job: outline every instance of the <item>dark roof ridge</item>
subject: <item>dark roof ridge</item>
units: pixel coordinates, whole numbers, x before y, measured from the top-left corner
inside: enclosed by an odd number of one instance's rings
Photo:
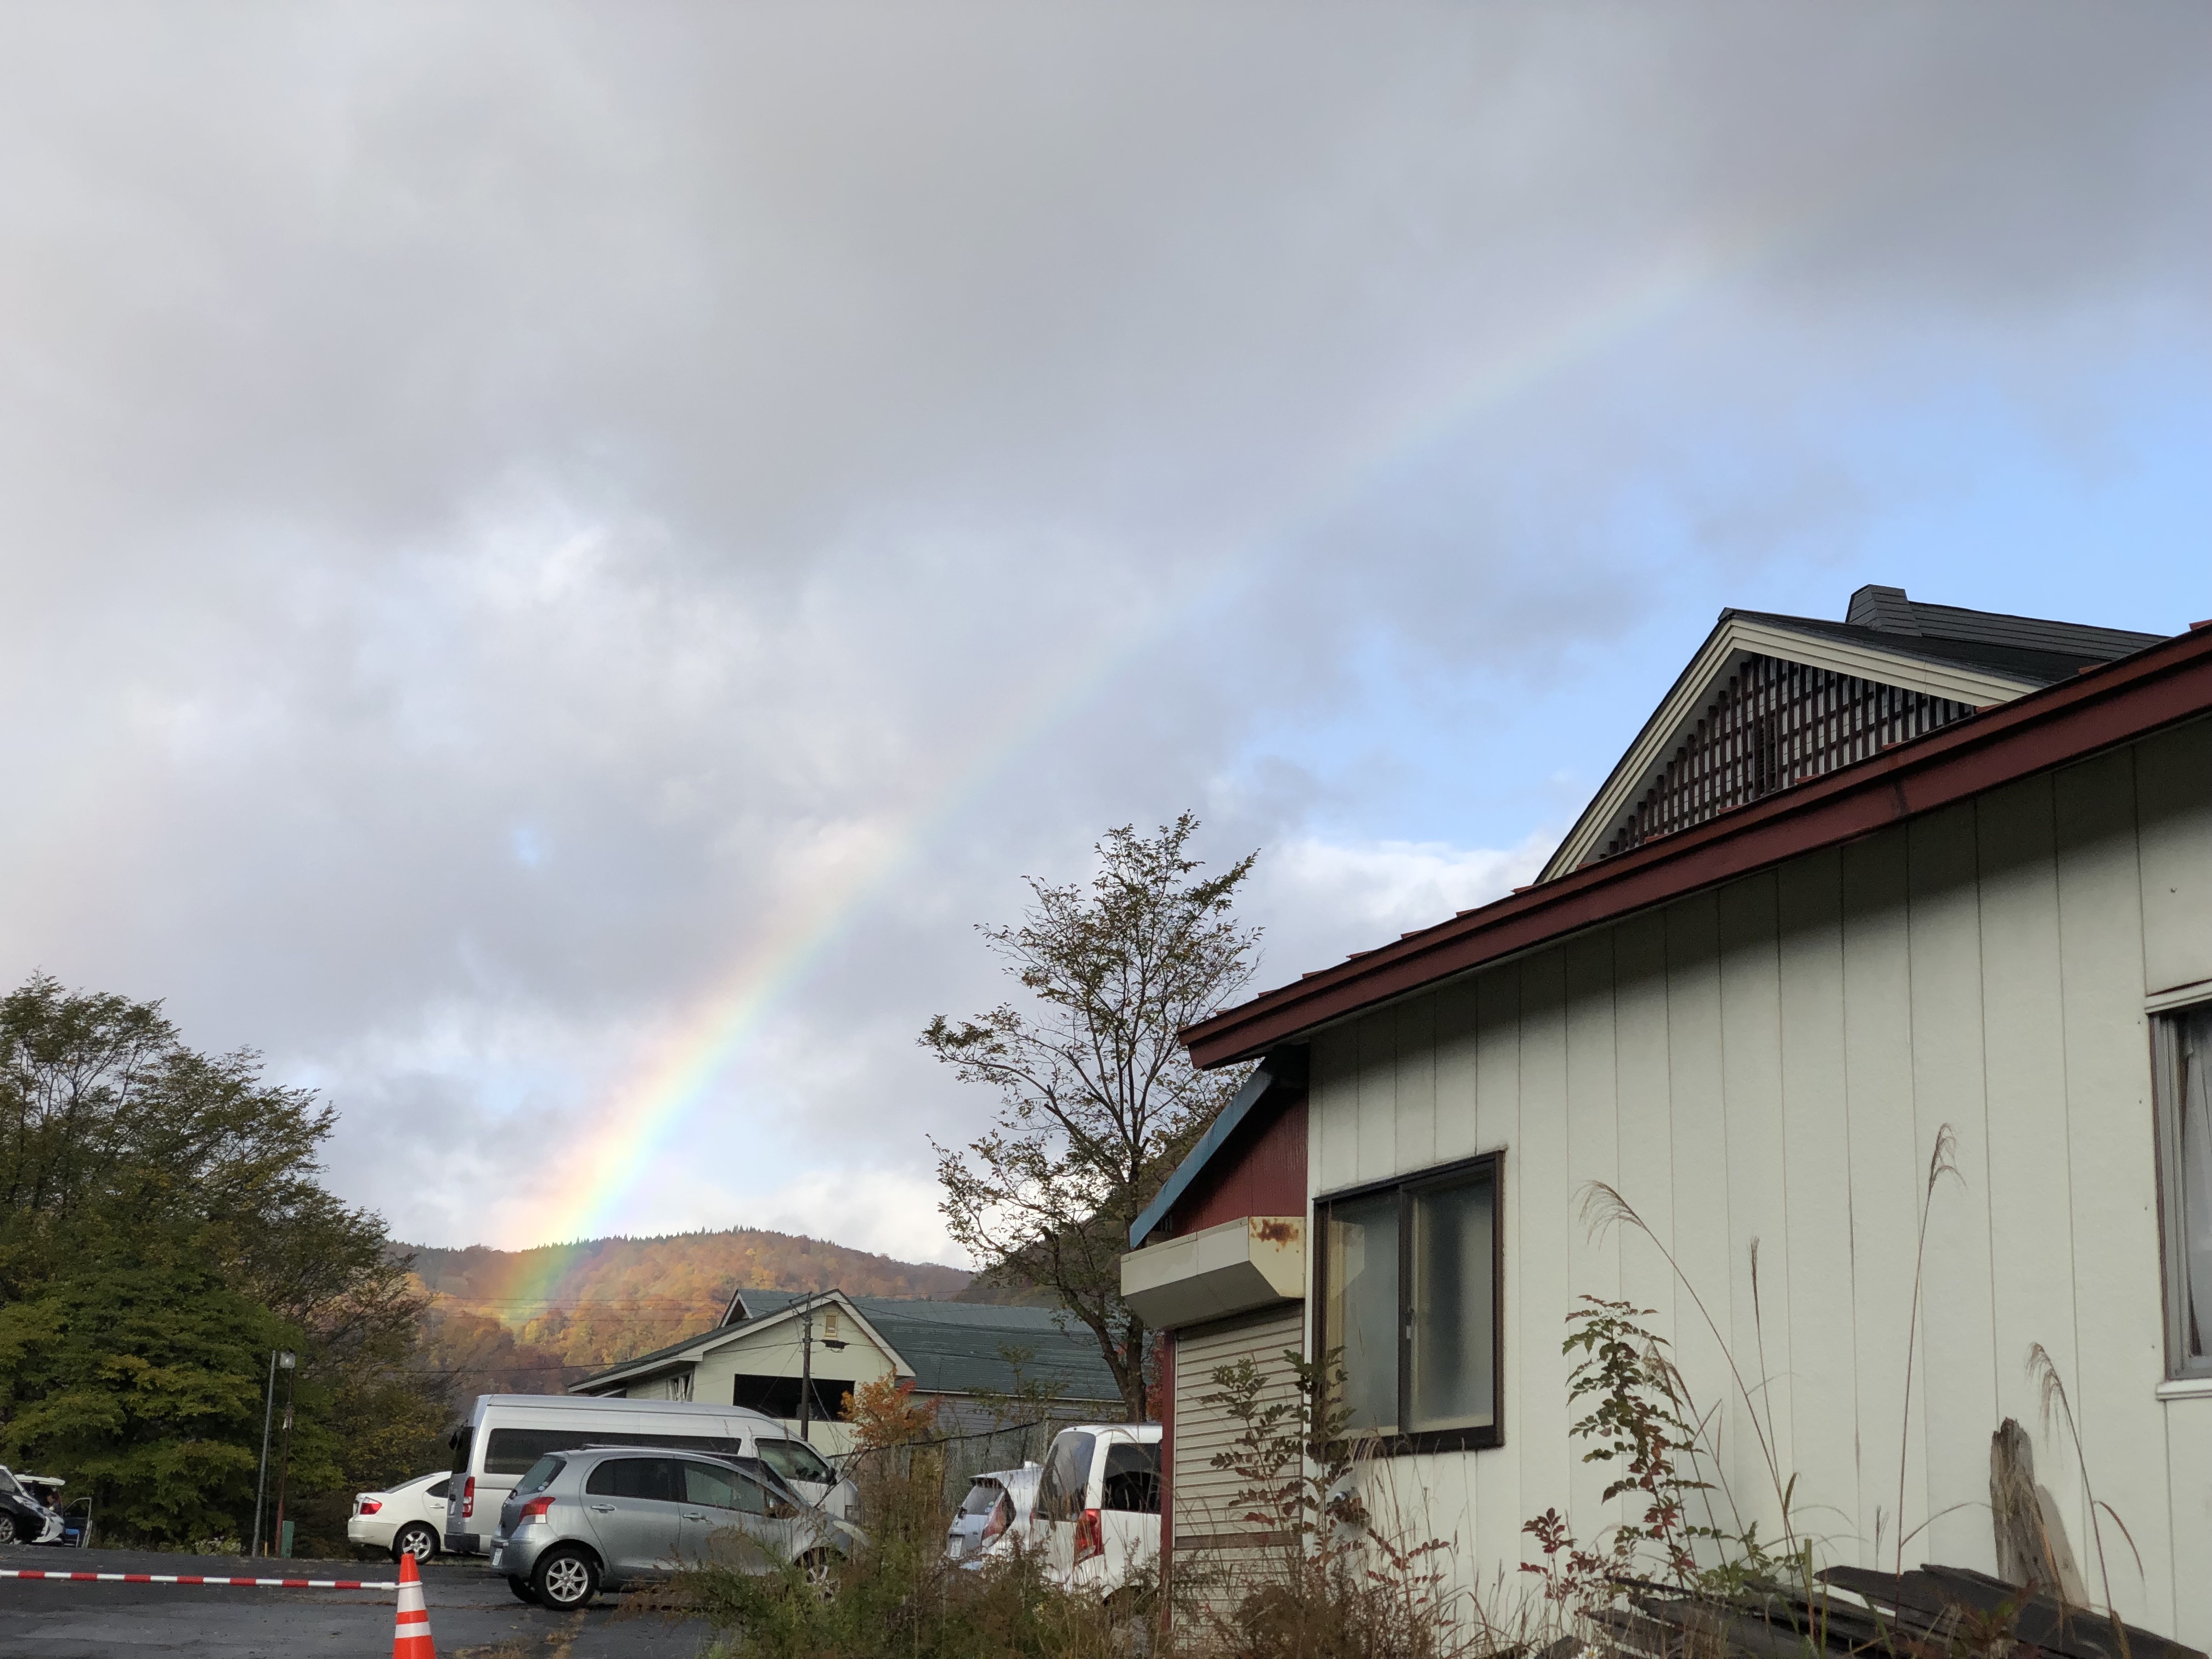
[[[1912,600],[1902,588],[1868,585],[1855,591],[1848,605],[1845,623],[1878,632],[2097,657],[2109,660],[2155,643],[2166,635]]]
[[[1987,790],[2112,748],[2212,710],[2212,625],[2205,625],[1949,725],[1862,761],[1496,901],[1254,998],[1180,1034],[1196,1064],[1209,1067],[1249,1059],[1332,1022],[1491,963],[1819,848],[1857,838]]]
[[[1887,631],[1857,623],[1729,607],[1720,613],[1722,622],[1735,617],[1808,636],[1866,646],[1894,658],[1980,669],[2020,685],[2045,686],[2070,677],[2083,666],[2107,662],[2164,640],[2167,635],[2140,635],[2143,641],[2118,652],[2100,647],[2057,649],[2045,646],[1947,636],[1929,632],[1908,634]]]

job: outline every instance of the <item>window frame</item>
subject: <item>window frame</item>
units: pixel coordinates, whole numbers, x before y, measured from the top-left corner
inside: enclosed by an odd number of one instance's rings
[[[1485,1425],[1374,1435],[1374,1450],[1386,1455],[1493,1449],[1504,1446],[1505,1408],[1504,1149],[1500,1148],[1469,1158],[1316,1194],[1312,1202],[1308,1236],[1313,1241],[1312,1340],[1316,1364],[1325,1359],[1328,1302],[1327,1218],[1332,1206],[1394,1191],[1399,1195],[1397,1287],[1396,1419],[1401,1425],[1409,1417],[1412,1338],[1407,1298],[1413,1277],[1413,1232],[1411,1200],[1424,1192],[1468,1184],[1469,1178],[1486,1170],[1491,1182],[1492,1206],[1492,1423]]]
[[[2212,1013],[2212,997],[2152,1009],[2149,1019],[2153,1069],[2152,1095],[2159,1224],[2165,1379],[2174,1382],[2212,1382],[2212,1351],[2192,1361],[2189,1355],[2185,1326],[2191,1292],[2181,1153],[2182,1062],[2179,1026],[2189,1018]]]

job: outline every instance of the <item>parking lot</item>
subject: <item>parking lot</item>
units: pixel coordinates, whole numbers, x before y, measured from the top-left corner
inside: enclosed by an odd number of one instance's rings
[[[52,1659],[106,1659],[109,1656],[190,1656],[193,1659],[298,1659],[301,1655],[349,1659],[389,1659],[393,1636],[394,1595],[390,1591],[337,1591],[0,1579],[0,1654],[52,1656]],[[582,1614],[560,1615],[515,1601],[503,1581],[479,1565],[441,1564],[423,1573],[432,1630],[440,1659],[695,1659],[709,1634],[702,1623],[672,1623],[625,1609],[622,1597],[606,1598]],[[234,1558],[0,1547],[0,1567],[19,1570],[303,1577],[380,1580],[396,1578],[397,1568],[385,1560],[247,1563]]]

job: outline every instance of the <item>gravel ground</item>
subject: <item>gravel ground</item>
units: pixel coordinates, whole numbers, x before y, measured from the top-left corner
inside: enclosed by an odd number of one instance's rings
[[[51,1659],[108,1659],[109,1656],[185,1656],[196,1659],[389,1659],[393,1635],[395,1593],[0,1580],[0,1654],[49,1656]],[[703,1624],[625,1615],[623,1597],[603,1598],[582,1614],[558,1614],[515,1601],[503,1580],[478,1564],[437,1563],[423,1574],[433,1635],[440,1659],[695,1659],[708,1634]],[[269,1562],[115,1551],[0,1547],[0,1568],[73,1571],[396,1579],[397,1567],[378,1560]]]

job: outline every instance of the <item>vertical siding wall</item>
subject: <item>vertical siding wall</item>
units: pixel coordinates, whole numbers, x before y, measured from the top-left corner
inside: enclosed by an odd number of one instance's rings
[[[1737,1503],[1771,1535],[1779,1510],[1761,1433],[1826,1562],[1893,1560],[1902,1494],[1906,1557],[1994,1570],[1987,1493],[1989,1435],[2008,1414],[2026,1425],[2094,1592],[2099,1553],[2071,1438],[2043,1419],[2026,1360],[2032,1343],[2048,1350],[2071,1396],[2095,1498],[2118,1511],[2143,1560],[2102,1520],[2113,1599],[2126,1616],[2203,1647],[2212,1638],[2212,1395],[2162,1400],[2162,1304],[2146,995],[2212,978],[2212,721],[2203,722],[1627,921],[1322,1033],[1313,1044],[1311,1188],[1318,1194],[1490,1150],[1505,1148],[1506,1444],[1494,1451],[1389,1460],[1376,1467],[1376,1505],[1454,1543],[1466,1578],[1485,1583],[1524,1556],[1521,1522],[1554,1504],[1595,1532],[1604,1475],[1568,1442],[1562,1319],[1583,1291],[1654,1307],[1702,1401],[1718,1404],[1726,1472]],[[1579,1213],[1589,1182],[1613,1185],[1671,1251],[1714,1329],[1652,1241],[1623,1230],[1593,1238]],[[1957,1171],[1933,1193],[1906,1411],[1917,1242],[1932,1152],[1948,1125]],[[1729,1376],[1729,1356],[1757,1398],[1758,1432]]]

